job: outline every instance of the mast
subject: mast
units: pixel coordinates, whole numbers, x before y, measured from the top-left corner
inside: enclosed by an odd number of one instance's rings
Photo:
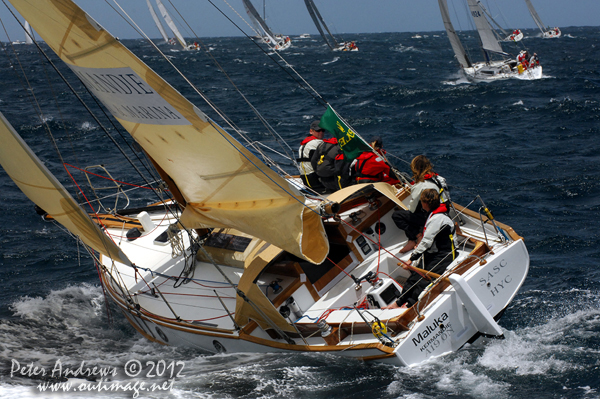
[[[169,43],[169,39],[155,11],[150,2],[150,0],[145,0],[147,1],[147,5],[155,23],[159,31],[165,42],[165,43]]]
[[[449,13],[448,9],[447,0],[438,0],[439,5],[441,14],[446,31],[452,47],[456,57],[460,65],[464,68],[468,68],[472,67],[472,63],[467,56],[466,52],[452,24]]]

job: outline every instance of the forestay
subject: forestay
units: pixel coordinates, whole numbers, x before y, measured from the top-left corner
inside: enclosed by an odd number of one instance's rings
[[[134,55],[70,0],[11,0],[12,4],[31,24],[44,40],[79,77],[150,156],[174,182],[187,203],[181,220],[187,228],[216,227],[232,227],[268,242],[312,262],[321,263],[327,255],[329,248],[320,215],[304,205],[305,199],[298,190],[267,166],[192,104]]]

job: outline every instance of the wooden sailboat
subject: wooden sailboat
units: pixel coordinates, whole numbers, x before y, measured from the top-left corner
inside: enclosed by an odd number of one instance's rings
[[[542,21],[530,0],[524,0],[532,17],[535,23],[541,31],[543,38],[559,38],[562,34],[558,27],[551,28],[545,25],[544,25]]]
[[[358,51],[358,48],[354,42],[343,42],[345,41],[338,42],[327,26],[325,22],[317,8],[313,0],[305,0],[305,4],[310,15],[321,36],[329,48],[334,51]]]
[[[28,0],[10,0],[14,7],[29,21],[43,39],[136,140],[169,188],[173,198],[135,209],[116,209],[109,215],[85,211],[47,169],[4,117],[0,117],[0,163],[22,191],[34,202],[85,244],[96,259],[104,288],[129,321],[145,337],[160,344],[184,346],[210,352],[300,352],[323,353],[410,366],[457,350],[482,335],[501,337],[503,333],[497,322],[521,287],[528,272],[529,258],[523,239],[509,227],[495,221],[483,203],[476,212],[454,204],[451,213],[460,223],[455,260],[441,276],[423,275],[432,282],[410,309],[382,309],[401,295],[409,272],[398,265],[411,254],[397,255],[408,239],[390,219],[395,207],[407,208],[408,188],[379,182],[351,186],[323,198],[303,192],[292,177],[278,174],[178,92],[70,0],[37,0],[33,6]]]
[[[291,40],[288,36],[284,36],[280,34],[274,34],[271,29],[257,11],[250,0],[243,0],[244,7],[255,29],[255,33],[262,38],[262,40],[275,50],[285,50],[291,46]]]
[[[495,33],[487,19],[483,10],[478,0],[467,0],[471,16],[475,24],[480,41],[480,45],[485,58],[484,62],[472,62],[453,27],[448,9],[447,0],[438,0],[443,21],[454,53],[467,79],[474,81],[490,81],[514,78],[524,80],[533,80],[542,78],[542,66],[535,63],[523,65],[514,58],[510,57],[502,48]],[[494,56],[497,60],[492,59]]]

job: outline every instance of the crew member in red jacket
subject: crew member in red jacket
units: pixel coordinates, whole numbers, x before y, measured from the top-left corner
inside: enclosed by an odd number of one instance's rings
[[[376,151],[366,151],[360,154],[355,160],[352,165],[353,171],[357,184],[373,182],[385,182],[392,185],[400,183],[381,154],[385,154],[385,150],[382,149],[382,138],[377,136],[370,141],[370,145]]]

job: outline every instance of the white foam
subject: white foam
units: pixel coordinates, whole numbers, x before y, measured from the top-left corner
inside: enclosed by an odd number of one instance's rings
[[[327,62],[323,62],[322,65],[326,65],[331,64],[336,62],[341,58],[339,57],[334,57],[332,61]]]

